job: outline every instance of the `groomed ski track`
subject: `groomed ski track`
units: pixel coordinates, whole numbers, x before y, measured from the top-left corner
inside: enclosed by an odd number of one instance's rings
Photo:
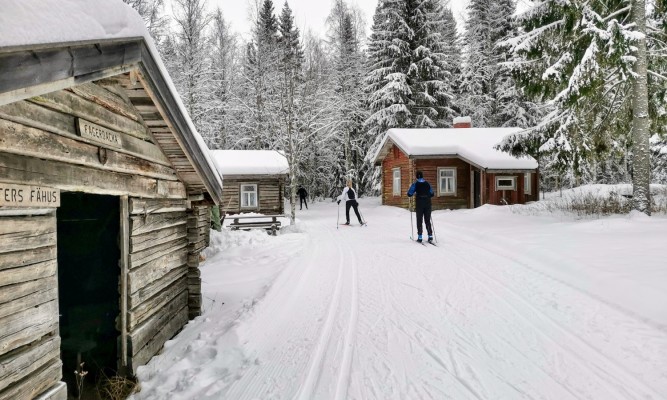
[[[247,360],[224,385],[219,383],[209,397],[239,400],[266,399],[559,399],[667,399],[667,380],[664,374],[667,357],[667,335],[664,330],[545,272],[538,264],[556,259],[568,263],[567,258],[554,253],[538,260],[511,250],[516,245],[504,237],[492,242],[480,239],[475,232],[442,222],[437,213],[433,216],[439,239],[438,246],[418,246],[408,240],[410,218],[405,210],[369,204],[362,199],[360,206],[370,225],[336,229],[336,204],[316,203],[298,215],[306,233],[302,253],[290,260],[268,291],[223,335],[236,335]]]

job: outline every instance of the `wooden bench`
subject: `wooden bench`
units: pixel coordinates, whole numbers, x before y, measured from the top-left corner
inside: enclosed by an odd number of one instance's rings
[[[283,217],[283,215],[279,215],[255,216],[257,215],[249,216],[238,215],[229,217],[233,219],[233,223],[229,224],[230,229],[235,230],[242,229],[261,228],[269,230],[271,234],[275,236],[281,225],[281,222],[276,219],[279,217]],[[258,219],[263,219],[266,221],[255,221]]]

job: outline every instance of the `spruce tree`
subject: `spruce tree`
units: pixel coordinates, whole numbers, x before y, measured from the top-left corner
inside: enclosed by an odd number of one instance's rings
[[[560,161],[578,171],[601,155],[622,151],[625,142],[632,152],[632,176],[634,191],[634,208],[650,214],[649,182],[650,174],[649,139],[649,127],[663,125],[655,122],[665,119],[660,107],[649,102],[664,93],[665,77],[659,73],[663,61],[657,60],[662,51],[655,52],[656,57],[647,57],[647,48],[660,49],[664,32],[657,22],[662,20],[662,6],[652,8],[653,14],[646,17],[644,0],[611,0],[599,1],[575,0],[567,2],[548,0],[538,4],[518,18],[524,33],[506,42],[516,55],[522,58],[512,65],[517,78],[525,92],[550,100],[555,108],[536,129],[546,141],[544,149],[555,153]],[[647,22],[651,29],[644,28]]]

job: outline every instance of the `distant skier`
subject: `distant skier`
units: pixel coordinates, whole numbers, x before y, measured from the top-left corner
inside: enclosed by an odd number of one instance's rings
[[[340,204],[341,200],[344,200],[346,205],[346,221],[345,225],[350,225],[350,217],[349,212],[351,207],[353,208],[356,215],[360,224],[363,225],[362,219],[358,210],[358,203],[356,200],[357,195],[355,191],[352,187],[352,181],[348,179],[347,184],[342,193],[337,199],[337,204]]]
[[[428,242],[432,243],[433,241],[431,221],[431,197],[435,196],[430,184],[423,178],[423,174],[421,171],[417,171],[416,176],[417,180],[412,184],[407,193],[408,197],[411,197],[416,194],[416,213],[418,237],[417,242],[422,243],[422,237],[423,227],[422,229],[423,220],[425,220],[428,237]]]
[[[299,185],[299,187],[297,191],[298,196],[299,194],[300,202],[300,209],[301,211],[305,202],[306,209],[308,209],[307,203],[307,199],[308,193],[302,185]]]

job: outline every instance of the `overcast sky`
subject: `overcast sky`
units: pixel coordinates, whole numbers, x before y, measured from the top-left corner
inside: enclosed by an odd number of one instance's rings
[[[293,11],[297,25],[301,32],[309,30],[321,37],[326,36],[326,28],[325,21],[330,11],[333,0],[288,0],[289,6]],[[243,38],[247,39],[251,29],[249,14],[250,4],[257,1],[261,4],[261,0],[207,0],[208,7],[213,10],[218,7],[222,9],[225,19],[231,23],[232,30],[240,34]],[[369,35],[377,0],[347,0],[347,4],[356,5],[364,12],[367,23],[367,33]],[[461,31],[461,25],[465,19],[466,8],[470,0],[449,0]],[[283,6],[284,0],[274,0],[274,8],[278,16]],[[518,0],[518,7],[524,7],[530,0]]]
[[[325,21],[330,11],[333,0],[288,0],[288,4],[293,11],[297,25],[302,32],[309,29],[323,38],[326,33]],[[231,23],[233,30],[239,33],[246,39],[251,27],[248,11],[252,0],[206,0],[211,10],[220,7],[227,21]],[[348,4],[356,4],[365,14],[369,34],[373,16],[378,0],[347,0]],[[457,19],[462,19],[469,0],[451,0],[453,10]],[[274,0],[274,7],[278,16],[284,4],[284,0]]]

